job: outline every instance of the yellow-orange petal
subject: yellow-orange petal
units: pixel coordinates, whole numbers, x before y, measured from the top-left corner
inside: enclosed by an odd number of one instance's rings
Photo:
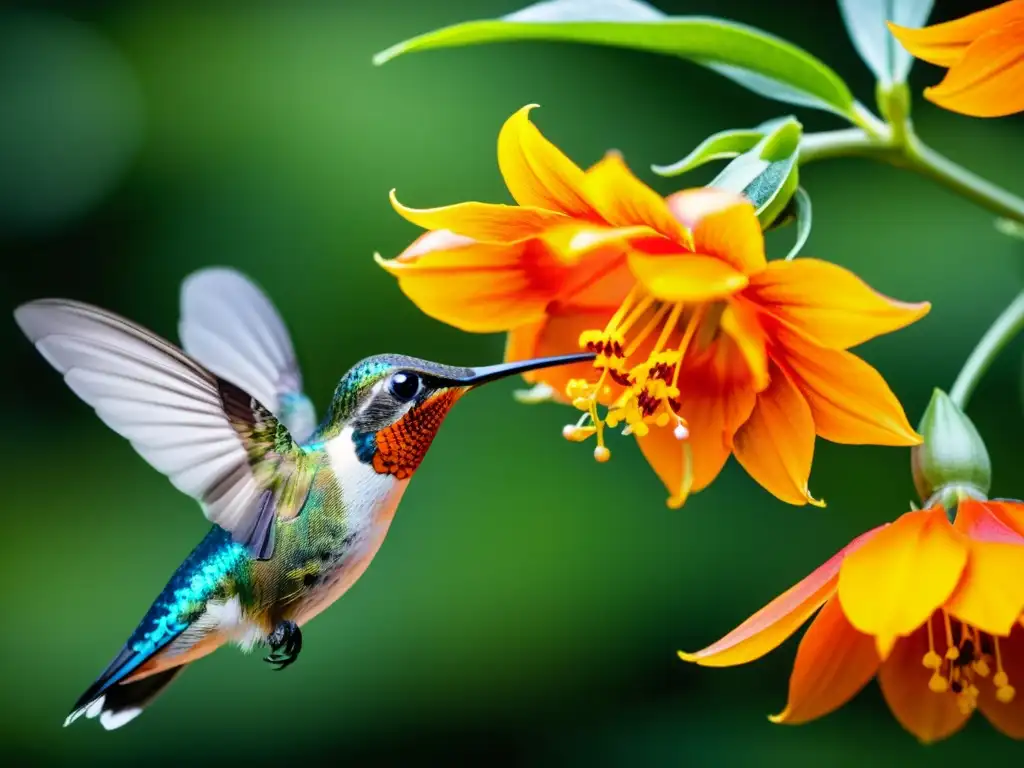
[[[598,251],[615,250],[621,255],[629,249],[631,240],[649,240],[655,233],[645,225],[626,227],[611,227],[586,221],[566,219],[567,223],[549,229],[538,236],[565,264],[576,265],[585,258],[590,260]]]
[[[607,222],[616,227],[645,225],[689,251],[693,249],[693,239],[690,232],[673,216],[664,199],[636,177],[628,168],[619,154],[612,151],[585,173],[586,197],[596,210]]]
[[[1024,739],[1024,626],[1017,625],[1008,638],[1000,638],[1000,649],[1004,670],[1008,677],[1009,682],[1016,690],[1016,694],[1010,703],[997,700],[991,676],[979,682],[978,708],[995,728],[1008,737],[1019,740]]]
[[[681,659],[705,666],[721,667],[738,665],[758,659],[777,647],[789,637],[835,593],[837,577],[844,559],[884,528],[876,528],[859,536],[802,580],[777,597],[717,642],[695,653],[678,652]]]
[[[988,511],[1004,525],[1024,537],[1024,504],[1016,501],[996,500],[989,500],[984,502],[973,502],[984,505]]]
[[[719,322],[722,330],[733,340],[746,363],[756,391],[761,393],[769,384],[768,370],[767,335],[759,320],[757,310],[748,301],[739,298],[729,302],[722,312]]]
[[[401,291],[427,315],[466,331],[475,332],[491,332],[508,330],[541,319],[549,302],[556,298],[569,270],[535,240],[513,245],[483,244],[444,230],[425,233],[399,256],[388,261],[376,256],[377,263],[398,279]]]
[[[689,436],[686,441],[689,445],[692,458],[692,467],[688,467],[683,441],[678,440],[669,428],[652,428],[646,436],[638,438],[638,444],[645,458],[665,485],[671,495],[676,496],[682,487],[685,474],[692,470],[691,492],[697,492],[707,487],[718,476],[730,454],[732,438],[739,423],[745,421],[752,409],[755,397],[752,390],[737,390],[716,396],[706,392],[686,399],[682,414],[688,423]]]
[[[872,638],[855,630],[846,618],[838,601],[834,598],[827,601],[807,630],[799,645],[790,679],[787,705],[782,712],[769,718],[773,722],[783,724],[801,724],[828,714],[852,699],[874,676],[880,663]]]
[[[956,696],[949,692],[936,693],[930,690],[928,684],[933,672],[921,663],[929,648],[926,628],[922,627],[911,635],[897,642],[892,652],[878,670],[878,678],[883,695],[891,711],[903,727],[925,744],[947,738],[961,728],[969,716],[969,711],[960,711]],[[936,652],[941,656],[946,652],[945,633],[935,631]]]
[[[539,357],[536,351],[540,337],[544,330],[547,322],[547,316],[541,319],[509,330],[506,336],[504,359],[507,362],[519,361]],[[522,378],[527,382],[533,384],[540,381],[538,374],[542,372],[534,370],[522,374]],[[556,395],[561,395],[564,403],[564,392],[556,391]]]
[[[987,32],[1012,22],[1024,19],[1024,0],[1009,0],[996,6],[947,22],[917,29],[904,27],[888,22],[889,29],[909,53],[917,58],[942,67],[950,67],[962,58],[968,45]]]
[[[696,492],[704,489],[718,476],[732,450],[735,433],[750,417],[756,398],[742,356],[734,342],[727,336],[723,336],[704,352],[685,359],[678,384],[681,407],[680,414],[687,422],[693,462],[692,491]],[[672,429],[652,429],[655,440],[640,444],[645,456],[671,492],[677,491],[682,464],[681,443],[674,437]]]
[[[948,110],[977,117],[1000,117],[1024,111],[1024,18],[986,33],[969,45],[962,58],[951,66],[945,77],[938,85],[924,90],[925,98]]]
[[[848,351],[829,349],[784,326],[780,326],[773,330],[776,343],[772,348],[772,356],[785,367],[810,405],[818,435],[834,442],[848,444],[870,444],[903,446],[920,444],[922,439],[911,426],[900,403],[877,370]]]
[[[538,105],[528,105],[519,110],[505,122],[498,137],[498,160],[500,169],[510,193],[519,205],[533,206],[563,213],[570,216],[595,220],[600,219],[584,196],[584,172],[541,134],[529,119],[529,112]]]
[[[635,277],[652,294],[663,301],[704,302],[731,296],[747,284],[747,277],[720,259],[709,256],[686,254],[651,254],[633,251],[628,254],[629,267]]]
[[[957,589],[946,603],[946,610],[954,617],[986,633],[1006,636],[1024,612],[1024,538],[1005,526],[982,504],[970,500],[959,503],[954,528],[966,536],[969,543],[969,557]]]
[[[580,351],[578,341],[581,333],[586,330],[604,327],[615,311],[611,308],[548,315],[540,324],[521,327],[510,333],[505,360],[514,360],[566,354]],[[564,401],[566,387],[570,380],[580,378],[595,380],[595,371],[591,363],[585,362],[539,370],[523,376],[530,383],[543,382],[555,390],[557,398]],[[605,403],[622,390],[616,384],[609,395],[600,399]]]
[[[405,219],[427,230],[447,230],[480,242],[495,243],[513,243],[533,237],[572,221],[563,214],[535,207],[466,202],[447,206],[424,209],[410,208],[399,202],[393,189],[390,194],[391,205]]]
[[[860,631],[874,636],[879,656],[885,660],[898,637],[907,637],[924,623],[951,595],[959,582],[968,558],[968,543],[953,530],[942,507],[937,506],[926,510],[906,513],[846,558],[840,570],[838,596],[844,611],[853,626]]]
[[[609,316],[620,306],[635,285],[635,281],[628,267],[625,250],[616,243],[589,253],[570,273],[557,300],[550,311],[554,313],[567,313],[575,311],[592,311],[610,309]]]
[[[667,198],[666,202],[673,215],[692,232],[694,250],[699,253],[714,256],[725,261],[744,274],[751,275],[763,270],[766,264],[763,233],[754,208],[750,202],[739,196],[723,190],[705,187],[678,192]]]
[[[875,291],[850,271],[829,262],[810,258],[771,261],[763,271],[751,277],[750,284],[743,294],[773,316],[793,327],[822,346],[837,349],[845,349],[906,326],[926,315],[930,308],[928,302],[913,304],[896,301]]]
[[[734,452],[738,461],[757,482],[782,501],[797,505],[810,503],[820,506],[824,504],[812,497],[807,486],[813,457],[815,436],[814,423],[806,401],[784,372],[773,366],[768,387],[757,396],[756,404],[749,418],[737,432],[734,439]]]

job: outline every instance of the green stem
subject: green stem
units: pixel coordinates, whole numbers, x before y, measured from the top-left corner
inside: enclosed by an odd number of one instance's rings
[[[994,322],[978,343],[965,362],[949,394],[950,398],[960,409],[964,410],[975,388],[1001,350],[1024,328],[1024,291],[1022,291]]]
[[[924,144],[916,135],[907,120],[898,133],[884,125],[882,130],[874,126],[871,133],[861,128],[856,128],[805,134],[801,139],[799,161],[801,165],[820,160],[844,156],[857,156],[873,159],[913,170],[935,181],[1003,218],[1024,224],[1024,199],[991,183],[950,160]]]
[[[799,150],[799,161],[801,165],[820,160],[846,156],[854,156],[867,157],[881,160],[894,150],[888,140],[880,141],[858,127],[845,129],[804,134],[800,141]]]
[[[924,144],[914,133],[909,132],[903,153],[912,169],[935,180],[963,196],[1005,218],[1024,223],[1024,199],[1013,194],[993,184],[950,160]]]

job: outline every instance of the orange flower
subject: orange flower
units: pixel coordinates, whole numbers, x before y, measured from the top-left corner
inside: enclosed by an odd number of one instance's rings
[[[798,647],[786,708],[772,722],[798,724],[820,717],[847,703],[876,674],[887,703],[900,723],[925,743],[945,738],[958,730],[977,707],[999,731],[1015,739],[1024,739],[1024,695],[1016,695],[1014,685],[1024,685],[1024,505],[1017,502],[962,501],[952,525],[941,506],[905,514],[892,523],[867,532],[712,646],[680,658],[706,666],[732,666],[755,660],[777,647],[820,608]]]
[[[611,154],[584,172],[542,136],[529,120],[527,106],[508,119],[498,140],[499,165],[517,206],[470,202],[434,209],[411,209],[391,199],[401,216],[429,230],[394,260],[377,260],[398,279],[404,293],[429,315],[469,332],[508,331],[507,360],[588,348],[599,352],[597,361],[527,375],[528,381],[550,385],[558,398],[584,411],[581,420],[564,431],[574,441],[597,436],[596,458],[608,459],[604,430],[620,426],[637,437],[643,453],[668,488],[672,506],[711,483],[732,452],[751,475],[777,497],[793,504],[816,503],[807,488],[816,434],[839,443],[909,445],[921,442],[880,374],[846,349],[915,321],[928,311],[929,304],[903,304],[878,294],[844,268],[813,259],[766,262],[762,232],[752,206],[740,197],[708,188],[679,192],[665,200],[633,176],[617,154]]]
[[[1024,0],[1010,0],[999,5],[949,22],[918,29],[901,27],[890,22],[889,28],[902,45],[915,57],[949,69],[939,86],[924,89],[925,98],[948,110],[978,117],[997,117],[1024,111]]]

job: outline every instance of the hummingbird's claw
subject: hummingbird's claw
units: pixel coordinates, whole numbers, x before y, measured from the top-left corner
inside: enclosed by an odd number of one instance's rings
[[[302,636],[298,625],[291,621],[282,621],[276,625],[267,638],[267,642],[273,652],[263,659],[267,662],[276,665],[276,671],[280,671],[295,662],[302,648]]]

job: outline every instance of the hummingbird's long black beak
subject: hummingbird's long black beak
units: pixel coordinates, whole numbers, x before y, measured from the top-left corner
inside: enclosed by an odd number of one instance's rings
[[[593,360],[596,356],[593,352],[582,353],[525,360],[469,369],[473,372],[468,377],[464,377],[457,380],[462,386],[474,387],[513,375],[540,369]]]

